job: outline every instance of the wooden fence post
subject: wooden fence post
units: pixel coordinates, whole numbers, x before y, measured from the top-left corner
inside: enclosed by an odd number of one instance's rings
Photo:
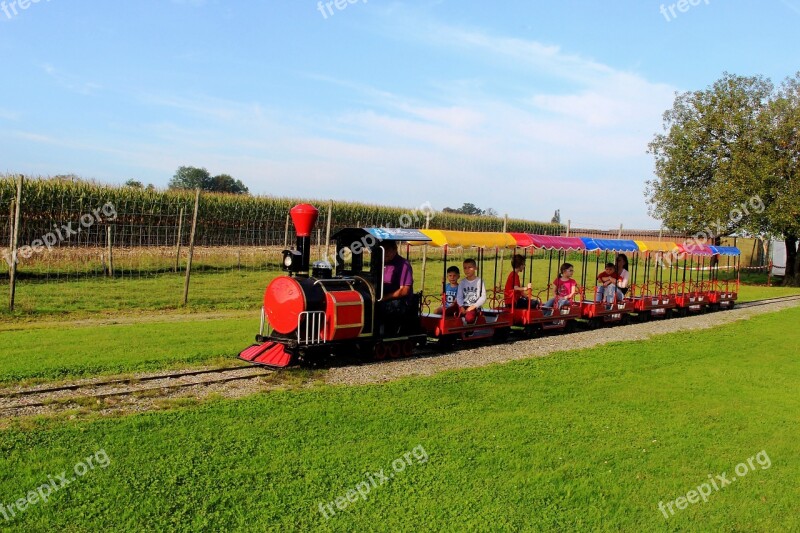
[[[289,240],[289,231],[290,213],[287,213],[285,225],[285,231],[283,249],[287,249]]]
[[[190,277],[193,255],[197,219],[200,195],[200,189],[196,189],[196,193],[193,218],[190,236],[189,252],[187,262],[185,278],[183,302],[184,307],[188,304],[188,297]]]
[[[112,278],[114,277],[113,255],[112,252],[112,226],[108,224],[107,229],[107,242],[108,264],[108,276]]]
[[[330,201],[328,206],[327,221],[326,233],[325,250],[325,261],[329,256],[330,235],[331,229],[332,204],[332,201]]]
[[[17,260],[18,244],[21,210],[22,196],[23,176],[19,174],[17,182],[17,191],[14,210],[13,235],[11,243],[10,260],[11,261],[9,273],[10,279],[10,298],[9,307],[10,311],[14,311],[17,267]]]
[[[173,271],[177,272],[179,267],[180,251],[181,246],[182,226],[182,221],[184,214],[184,207],[181,207],[180,212],[178,224],[178,229],[176,239],[176,254],[175,263]]]

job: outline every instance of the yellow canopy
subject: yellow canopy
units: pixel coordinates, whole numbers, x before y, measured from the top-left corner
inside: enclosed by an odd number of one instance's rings
[[[675,242],[667,241],[644,241],[634,240],[635,244],[638,246],[640,251],[660,252],[672,252],[677,250],[678,246]]]
[[[437,246],[459,247],[500,248],[513,248],[517,246],[517,242],[511,234],[499,232],[473,232],[446,230],[421,230],[422,233],[431,238],[431,242],[427,243],[419,243]]]

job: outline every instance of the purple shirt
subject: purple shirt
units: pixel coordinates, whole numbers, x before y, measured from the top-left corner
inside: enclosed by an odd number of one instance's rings
[[[401,256],[397,255],[384,266],[384,295],[392,294],[403,286],[409,286],[409,298],[413,292],[413,277],[412,268],[409,262]]]

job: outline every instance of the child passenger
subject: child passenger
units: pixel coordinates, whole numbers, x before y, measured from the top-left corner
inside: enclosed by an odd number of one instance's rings
[[[526,308],[528,307],[531,290],[522,286],[520,280],[520,274],[525,270],[525,258],[520,254],[515,254],[512,258],[512,266],[513,270],[509,274],[504,289],[504,298],[506,307],[512,307],[512,302],[515,308]]]
[[[577,282],[572,277],[574,273],[574,266],[569,263],[563,263],[560,268],[560,277],[553,282],[555,289],[555,293],[554,297],[547,301],[544,306],[544,315],[549,316],[553,314],[553,308],[559,309],[564,306],[570,304],[577,291]],[[556,300],[558,300],[557,306],[555,306]]]
[[[595,299],[596,302],[602,302],[604,298],[608,305],[612,304],[616,295],[616,284],[619,277],[616,272],[614,263],[605,263],[605,270],[599,273],[597,277],[597,291]]]
[[[618,275],[617,288],[617,300],[623,300],[628,291],[630,282],[630,275],[628,269],[629,268],[627,255],[621,253],[616,260],[616,271]]]
[[[458,267],[454,265],[447,269],[447,283],[445,286],[445,303],[444,307],[439,307],[435,312],[435,314],[443,314],[446,316],[453,316],[457,315],[459,311],[459,307],[456,300],[459,284],[460,271]]]
[[[486,300],[486,291],[482,280],[477,275],[477,265],[475,259],[466,259],[463,263],[465,278],[459,282],[457,296],[456,298],[459,311],[458,315],[464,317],[469,324],[475,322],[480,312],[481,307]]]

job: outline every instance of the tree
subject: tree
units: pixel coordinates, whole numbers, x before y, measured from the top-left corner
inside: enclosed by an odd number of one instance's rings
[[[193,189],[210,190],[211,182],[212,179],[208,171],[204,168],[199,168],[187,166],[180,166],[168,185],[168,189]]]
[[[249,190],[240,180],[236,180],[228,174],[222,174],[212,177],[207,169],[185,166],[181,166],[170,181],[168,185],[169,189],[199,189],[212,192],[222,192],[238,194],[248,194]]]
[[[551,223],[558,224],[560,224],[561,220],[560,215],[560,210],[556,208],[554,215],[551,220]]]
[[[651,214],[673,230],[690,232],[709,240],[739,231],[755,234],[784,235],[788,243],[799,235],[797,164],[798,145],[797,141],[800,107],[799,77],[784,83],[783,90],[776,96],[772,82],[761,77],[744,77],[726,74],[706,90],[677,94],[672,108],[664,114],[664,133],[655,135],[647,150],[654,155],[656,179],[648,182],[646,192]],[[796,263],[787,266],[786,283],[795,282]]]
[[[474,215],[497,216],[497,211],[491,208],[487,208],[486,210],[483,210],[471,203],[464,203],[461,208],[454,209],[449,207],[445,207],[442,212],[449,213],[454,213],[470,215]]]
[[[124,186],[134,188],[141,189],[145,188],[142,182],[132,179],[128,179],[124,184]]]
[[[222,174],[213,177],[211,180],[211,190],[218,192],[224,192],[238,194],[248,194],[249,192],[248,188],[239,180],[234,180],[234,178],[226,174]]]
[[[766,213],[774,233],[783,235],[786,248],[786,272],[783,284],[800,285],[800,257],[797,253],[797,244],[800,237],[800,71],[792,78],[787,78],[783,83],[780,90],[770,103],[769,109],[762,115],[761,132],[764,142],[762,146],[769,169],[769,181],[765,195]]]

